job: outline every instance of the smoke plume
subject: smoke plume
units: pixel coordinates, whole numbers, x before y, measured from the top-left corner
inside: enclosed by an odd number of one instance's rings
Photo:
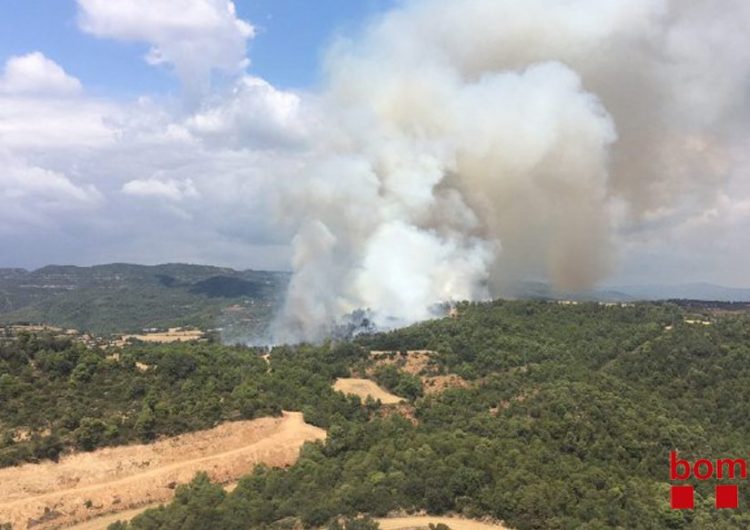
[[[524,0],[411,0],[373,22],[355,39],[337,41],[326,57],[326,86],[319,98],[315,144],[284,194],[280,207],[295,233],[292,280],[281,321],[284,339],[316,339],[326,334],[339,318],[358,309],[368,309],[375,325],[386,327],[428,318],[438,303],[488,298],[521,277],[545,278],[561,289],[583,289],[604,278],[616,265],[619,234],[647,223],[666,223],[714,200],[732,162],[732,149],[747,130],[750,59],[750,4],[742,0]]]

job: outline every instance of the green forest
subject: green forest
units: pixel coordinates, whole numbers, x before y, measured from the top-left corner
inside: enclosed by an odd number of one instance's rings
[[[246,270],[242,271],[218,267],[182,264],[168,264],[153,266],[122,264],[111,264],[89,267],[63,266],[48,266],[32,271],[17,269],[0,269],[0,325],[22,322],[39,323],[72,328],[97,334],[113,334],[139,331],[146,327],[164,328],[182,326],[194,326],[204,329],[222,327],[224,336],[232,340],[261,332],[267,325],[273,310],[284,290],[288,277],[287,273]]]
[[[202,474],[179,488],[173,503],[111,527],[118,530],[287,528],[299,521],[307,528],[372,528],[373,522],[339,517],[382,516],[396,510],[495,518],[516,529],[730,529],[750,527],[747,510],[714,510],[711,480],[697,487],[695,511],[674,511],[669,508],[668,454],[674,448],[687,458],[742,457],[750,447],[750,319],[742,313],[701,315],[669,303],[565,305],[541,300],[459,304],[456,317],[429,321],[391,332],[362,335],[350,341],[273,348],[268,368],[259,349],[210,343],[129,346],[113,359],[108,352],[88,349],[68,339],[26,334],[0,344],[0,466],[57,457],[65,451],[134,442],[212,426],[223,421],[281,414],[281,410],[302,410],[307,421],[328,430],[326,443],[306,443],[298,463],[287,469],[259,467],[229,494]],[[424,392],[419,378],[392,367],[373,371],[380,384],[407,398],[415,422],[398,414],[385,414],[383,405],[332,391],[333,380],[372,368],[369,350],[401,351],[418,349],[434,351],[431,370],[464,378],[468,386],[431,394]],[[18,428],[32,429],[30,440],[16,441]],[[748,490],[740,487],[740,506],[748,506]]]

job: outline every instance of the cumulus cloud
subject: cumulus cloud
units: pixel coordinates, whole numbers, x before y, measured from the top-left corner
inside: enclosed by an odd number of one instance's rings
[[[82,89],[80,81],[74,77],[67,74],[61,66],[46,57],[40,52],[33,52],[22,56],[15,56],[8,59],[5,65],[2,77],[0,77],[0,93],[21,94],[78,94]]]
[[[172,179],[162,180],[154,178],[148,179],[138,179],[129,181],[123,185],[122,192],[130,195],[160,198],[172,201],[180,201],[186,198],[194,198],[198,197],[198,193],[191,179],[187,179],[180,181]]]
[[[246,41],[254,36],[253,26],[237,17],[233,1],[225,0],[77,0],[79,9],[79,25],[85,31],[99,37],[148,43],[151,47],[146,59],[151,64],[172,66],[191,94],[195,96],[207,93],[212,72],[217,71],[233,74],[243,71],[249,63],[246,54]]]
[[[60,206],[64,206],[72,202],[94,204],[100,200],[101,196],[94,186],[79,186],[74,184],[63,174],[38,167],[28,165],[25,161],[17,159],[8,153],[0,153],[3,169],[0,178],[2,185],[3,198],[23,200],[30,197],[35,198],[43,198],[48,205],[53,203]]]
[[[94,185],[76,184],[65,174],[30,164],[26,161],[13,155],[7,151],[0,149],[0,220],[0,233],[11,233],[16,230],[22,230],[25,226],[49,227],[59,213],[94,209],[101,205],[104,198]]]
[[[51,262],[84,264],[117,260],[148,263],[176,261],[215,263],[234,266],[278,269],[288,267],[290,233],[272,224],[273,214],[270,207],[279,175],[288,174],[296,156],[287,156],[291,144],[299,140],[299,130],[293,125],[286,140],[280,122],[276,124],[277,146],[269,135],[258,135],[248,123],[234,131],[214,129],[211,134],[193,128],[196,115],[188,115],[171,100],[143,97],[133,102],[94,99],[82,93],[77,96],[42,94],[0,94],[0,143],[5,149],[0,161],[0,186],[4,186],[6,197],[0,192],[0,244],[16,249],[9,265],[40,266]],[[241,112],[231,91],[210,99],[198,113],[225,106]],[[289,114],[290,124],[298,121]]]
[[[115,123],[119,114],[116,104],[85,97],[79,80],[67,74],[63,68],[39,52],[34,52],[26,55],[13,57],[7,60],[0,82],[0,144],[6,149],[17,150],[25,155],[35,152],[44,152],[50,149],[66,149],[78,147],[96,147],[112,142],[117,133]]]
[[[151,44],[150,63],[168,63],[180,75],[193,106],[167,96],[145,95],[132,102],[91,96],[64,69],[37,52],[9,59],[0,88],[0,221],[1,245],[15,248],[11,265],[35,266],[50,263],[87,263],[117,260],[150,263],[177,260],[225,264],[240,267],[287,268],[289,257],[289,229],[273,225],[271,206],[279,178],[297,164],[295,152],[304,150],[306,132],[301,95],[280,90],[261,79],[244,73],[246,41],[253,36],[252,25],[238,19],[232,2],[215,0],[149,2],[79,1],[79,26],[97,36]],[[231,75],[229,82],[209,87],[209,78],[214,71]]]
[[[186,127],[194,134],[216,145],[237,148],[252,146],[292,147],[303,142],[306,135],[306,130],[300,96],[291,92],[280,90],[261,78],[245,75],[234,84],[230,93],[214,98],[186,121]]]
[[[49,263],[90,263],[116,260],[150,263],[176,260],[224,264],[239,267],[287,268],[289,233],[272,225],[268,198],[274,195],[274,181],[291,162],[279,153],[300,142],[300,128],[294,115],[298,99],[255,80],[246,84],[259,87],[259,98],[269,97],[246,119],[236,98],[253,108],[252,96],[241,90],[216,93],[194,114],[186,115],[184,109],[172,100],[146,96],[132,102],[93,98],[82,91],[76,94],[53,92],[0,93],[0,232],[2,245],[16,249],[9,265],[39,266]],[[205,115],[225,113],[227,123],[205,127]]]
[[[100,147],[114,142],[118,133],[117,123],[121,109],[111,103],[94,100],[52,96],[34,97],[27,95],[0,95],[0,142],[7,148],[26,153],[32,152],[43,153],[49,150],[63,150]]]

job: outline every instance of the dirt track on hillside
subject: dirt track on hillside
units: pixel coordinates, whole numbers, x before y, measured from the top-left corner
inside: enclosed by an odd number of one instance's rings
[[[453,530],[511,530],[507,527],[499,524],[491,524],[473,520],[454,517],[414,516],[410,517],[380,518],[375,520],[379,523],[381,530],[401,530],[424,529],[428,528],[430,523],[435,524],[442,523],[447,525]],[[103,518],[76,526],[68,530],[106,530],[107,526],[119,520],[116,516],[103,517]],[[143,509],[139,509],[131,512],[122,512],[120,520],[130,520],[143,511]]]
[[[441,523],[449,526],[453,530],[509,530],[508,527],[498,524],[493,524],[467,519],[452,517],[418,516],[412,517],[402,517],[377,519],[381,530],[396,530],[419,529],[428,528],[429,523],[436,524]]]
[[[138,507],[171,500],[176,484],[189,482],[198,471],[206,471],[214,482],[229,483],[250,472],[257,463],[265,463],[272,466],[286,466],[294,463],[304,442],[325,438],[325,431],[304,423],[301,413],[284,413],[283,417],[226,423],[213,429],[162,440],[152,444],[101,449],[91,453],[79,453],[65,457],[58,463],[28,464],[20,467],[0,469],[0,522],[11,522],[16,530],[32,527],[36,530],[65,528],[107,513],[131,510]]]
[[[76,525],[72,527],[67,527],[66,530],[106,530],[110,525],[119,521],[129,521],[150,508],[156,508],[162,504],[157,503],[155,504],[146,506],[112,514],[108,514]]]
[[[125,522],[133,519],[137,516],[149,509],[158,508],[166,503],[155,503],[130,510],[109,514],[89,520],[71,527],[68,527],[64,530],[107,530],[109,525],[119,521]],[[238,483],[232,483],[223,487],[226,492],[231,492],[237,487]]]

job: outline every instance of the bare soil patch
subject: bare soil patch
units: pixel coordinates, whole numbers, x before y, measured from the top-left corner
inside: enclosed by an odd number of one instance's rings
[[[398,415],[406,419],[414,425],[420,424],[416,417],[415,407],[407,402],[400,402],[402,403],[395,404],[388,407],[383,407],[380,412],[380,417],[385,418],[389,418]]]
[[[90,453],[79,453],[65,457],[58,463],[29,464],[13,468],[0,469],[0,519],[13,524],[16,529],[31,528],[42,530],[65,528],[108,513],[123,512],[156,503],[168,502],[173,496],[176,485],[189,482],[199,470],[207,472],[213,481],[224,484],[234,482],[240,477],[251,472],[255,465],[262,463],[273,466],[288,466],[294,463],[304,442],[324,439],[327,434],[323,430],[305,423],[301,413],[285,412],[282,417],[226,423],[212,429],[160,440],[152,444],[107,448]]]
[[[357,395],[364,401],[368,396],[374,399],[379,400],[384,404],[392,404],[401,403],[404,399],[388,392],[380,387],[374,382],[368,379],[348,378],[338,378],[333,386],[334,390],[349,394]]]
[[[449,374],[447,375],[426,376],[421,378],[423,385],[424,393],[428,395],[441,393],[447,389],[452,388],[465,388],[469,386],[468,382],[456,374]]]
[[[407,351],[371,351],[370,356],[379,366],[386,365],[395,365],[404,371],[412,375],[424,375],[433,371],[430,368],[431,357],[436,353],[428,350],[409,350]]]
[[[470,386],[468,382],[456,374],[440,374],[436,365],[431,358],[437,354],[433,351],[427,350],[409,350],[407,351],[371,351],[370,356],[375,362],[376,366],[394,365],[405,372],[419,377],[422,382],[424,391],[426,395],[438,394],[449,388],[465,387]]]

